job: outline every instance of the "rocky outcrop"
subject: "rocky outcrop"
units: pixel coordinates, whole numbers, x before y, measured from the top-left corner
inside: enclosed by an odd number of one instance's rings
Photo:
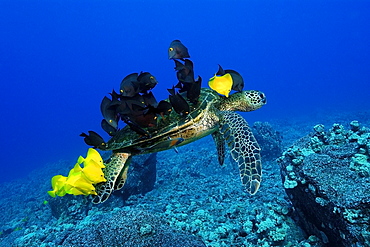
[[[357,121],[351,121],[349,131],[339,124],[334,124],[328,132],[323,125],[316,125],[313,132],[297,141],[294,145],[284,152],[278,160],[281,168],[281,174],[285,189],[294,207],[299,223],[308,234],[314,234],[329,246],[370,246],[370,128],[361,127]]]
[[[129,168],[127,181],[121,191],[118,191],[117,194],[121,194],[124,200],[125,200],[132,195],[139,194],[143,195],[149,191],[153,190],[156,180],[156,176],[157,168],[156,170],[157,157],[157,153],[150,154],[146,154],[137,156],[134,156],[132,160]]]
[[[274,160],[280,156],[282,152],[282,138],[281,134],[277,131],[267,122],[261,122],[257,122],[256,121],[252,127],[252,130],[255,137],[261,148],[261,155],[263,160]]]

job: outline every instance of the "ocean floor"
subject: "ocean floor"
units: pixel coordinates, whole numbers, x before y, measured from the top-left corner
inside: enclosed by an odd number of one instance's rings
[[[211,137],[206,137],[194,143],[178,148],[178,154],[173,150],[157,153],[157,180],[153,190],[143,195],[133,195],[125,201],[114,195],[101,205],[95,205],[82,196],[68,196],[56,199],[49,197],[46,192],[51,189],[50,182],[51,177],[57,174],[67,174],[75,161],[61,161],[51,164],[46,164],[44,168],[36,170],[23,179],[0,184],[0,246],[72,246],[73,238],[82,246],[93,246],[85,239],[92,239],[85,236],[93,233],[83,229],[98,229],[104,221],[120,224],[120,231],[111,239],[125,234],[131,237],[120,236],[127,241],[121,245],[113,244],[111,246],[155,246],[150,238],[159,233],[169,236],[173,234],[184,234],[184,241],[204,242],[206,246],[324,246],[316,236],[307,236],[297,225],[292,216],[292,207],[283,188],[279,167],[275,159],[263,160],[263,181],[259,192],[254,197],[245,192],[240,182],[237,166],[227,157],[222,168],[218,163],[216,149]],[[370,112],[336,113],[329,114],[322,113],[291,119],[277,119],[269,121],[270,125],[282,135],[283,152],[295,141],[312,131],[313,126],[320,123],[329,128],[336,122],[347,127],[352,120],[358,120],[362,125],[370,126]],[[156,246],[185,246],[170,240],[165,243]],[[150,218],[154,223],[144,222]],[[132,226],[138,227],[136,234]],[[102,229],[99,234],[105,234]]]

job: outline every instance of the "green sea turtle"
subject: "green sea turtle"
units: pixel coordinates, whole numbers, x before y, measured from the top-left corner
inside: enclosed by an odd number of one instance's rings
[[[189,114],[181,115],[173,111],[169,115],[162,119],[158,120],[158,124],[156,128],[152,130],[149,129],[150,136],[144,137],[138,132],[127,126],[118,131],[111,139],[102,146],[98,147],[103,150],[110,150],[113,152],[109,160],[105,162],[106,167],[103,170],[107,182],[101,183],[96,186],[97,195],[93,197],[93,203],[101,203],[107,200],[111,193],[122,188],[127,178],[127,173],[131,157],[140,154],[157,152],[169,149],[178,146],[185,145],[211,134],[215,141],[218,154],[218,160],[221,165],[223,164],[225,155],[225,142],[230,149],[231,156],[238,164],[242,183],[250,194],[255,194],[260,187],[262,170],[261,163],[260,148],[246,120],[234,111],[240,111],[244,112],[256,110],[263,106],[266,102],[265,95],[261,92],[253,90],[237,92],[227,97],[220,96],[216,91],[208,88],[202,88],[197,103],[191,105]]]

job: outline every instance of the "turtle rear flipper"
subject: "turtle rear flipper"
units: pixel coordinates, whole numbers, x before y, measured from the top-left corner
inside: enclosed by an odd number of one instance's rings
[[[218,160],[220,165],[222,166],[224,164],[225,152],[225,140],[220,132],[215,132],[211,134],[215,142],[217,150],[218,156]]]
[[[113,191],[122,188],[127,178],[127,173],[130,161],[129,159],[131,155],[130,153],[114,153],[111,157],[109,163],[105,164],[106,167],[103,169],[104,175],[107,181],[103,183],[99,183],[96,188],[97,195],[93,197],[92,201],[95,205],[103,202],[107,200]]]
[[[260,148],[246,120],[240,115],[234,112],[229,111],[222,112],[222,118],[220,122],[220,132],[223,136],[228,146],[229,146],[232,158],[238,163],[242,184],[244,185],[249,193],[253,195],[257,192],[260,186],[262,173],[260,150]]]

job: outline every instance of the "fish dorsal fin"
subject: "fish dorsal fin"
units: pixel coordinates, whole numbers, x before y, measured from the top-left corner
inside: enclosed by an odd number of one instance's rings
[[[79,156],[77,162],[77,164],[82,164],[84,161],[86,159],[81,156]]]
[[[68,177],[78,173],[81,173],[82,171],[82,169],[79,163],[76,163],[73,169],[70,170]]]
[[[101,168],[104,168],[105,167],[102,159],[101,156],[98,151],[92,148],[89,148],[87,153],[86,160],[92,160],[96,162]]]
[[[225,71],[224,70],[221,66],[222,65],[218,65],[219,67],[218,72],[215,74],[221,76],[225,75]]]

